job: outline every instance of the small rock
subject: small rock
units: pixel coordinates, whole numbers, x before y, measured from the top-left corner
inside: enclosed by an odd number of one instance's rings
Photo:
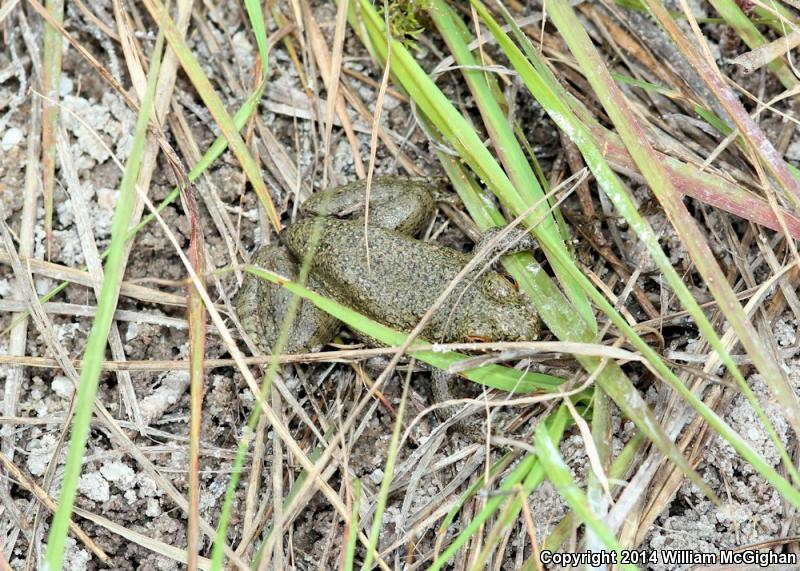
[[[72,93],[74,85],[73,80],[66,76],[62,74],[60,82],[60,96],[63,97]]]
[[[153,479],[149,476],[143,473],[137,478],[139,488],[138,491],[138,496],[142,498],[149,497],[157,497],[163,494]]]
[[[129,489],[124,493],[124,497],[129,506],[130,505],[134,504],[137,500],[137,495],[135,490],[133,489]]]
[[[154,518],[160,516],[162,512],[161,509],[160,502],[155,498],[148,498],[147,503],[145,514],[149,517]]]
[[[85,496],[91,500],[103,503],[110,499],[110,487],[108,481],[98,472],[92,472],[81,476],[78,486],[78,490]]]
[[[34,476],[42,476],[45,472],[57,443],[57,438],[51,434],[46,434],[40,439],[35,439],[30,442],[27,448],[29,453],[27,460],[27,467],[30,474]]]
[[[62,375],[59,375],[54,378],[51,385],[52,390],[60,397],[66,399],[71,398],[74,392],[74,385],[68,378]]]
[[[125,463],[117,461],[108,463],[104,465],[100,468],[100,472],[106,480],[113,483],[122,490],[128,490],[134,485],[136,477],[135,472]]]
[[[68,536],[66,544],[66,549],[64,555],[64,568],[76,571],[83,571],[89,568],[89,563],[91,562],[92,556],[87,550],[81,548],[81,545],[74,539]]]
[[[23,132],[18,128],[13,127],[6,130],[3,136],[2,141],[0,145],[3,151],[8,151],[19,144],[23,139]]]

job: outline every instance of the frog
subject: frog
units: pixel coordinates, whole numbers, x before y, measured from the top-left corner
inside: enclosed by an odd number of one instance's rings
[[[320,238],[308,275],[308,287],[395,330],[410,332],[441,293],[471,259],[470,255],[446,246],[416,239],[415,235],[427,226],[435,212],[436,199],[442,189],[423,178],[387,176],[373,179],[367,225],[363,224],[366,181],[361,180],[312,195],[300,208],[300,220],[287,226],[280,234],[280,244],[261,247],[251,260],[254,264],[293,280],[297,278],[301,261],[308,253],[315,225],[319,225]],[[532,306],[507,277],[491,269],[473,277],[465,279],[435,314],[421,336],[432,342],[505,341],[525,341],[538,339],[541,321]],[[291,295],[284,288],[248,273],[235,300],[237,312],[244,329],[260,349],[269,352],[276,342]],[[332,339],[341,326],[339,321],[306,300],[302,300],[290,329],[284,352],[290,353],[318,350]],[[369,262],[364,237],[369,243]]]
[[[443,193],[442,185],[427,178],[385,176],[372,179],[369,207],[365,208],[366,182],[361,180],[314,194],[301,205],[299,219],[281,231],[279,243],[261,247],[252,258],[252,263],[292,280],[297,279],[302,261],[309,253],[316,226],[319,239],[308,270],[307,287],[395,330],[410,332],[451,282],[472,259],[471,255],[441,244],[415,238],[433,220],[438,199]],[[462,280],[434,314],[420,336],[429,342],[529,341],[539,338],[542,323],[531,303],[506,276],[491,268],[475,271]],[[248,273],[234,302],[243,329],[261,350],[272,352],[292,297],[286,289]],[[301,299],[282,351],[289,353],[318,350],[333,339],[341,327],[342,323],[307,300]],[[353,332],[370,345],[378,344]]]

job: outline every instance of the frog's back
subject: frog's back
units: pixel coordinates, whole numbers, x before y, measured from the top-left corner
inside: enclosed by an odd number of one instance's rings
[[[321,223],[321,237],[311,272],[331,297],[387,325],[407,331],[414,327],[422,316],[469,260],[468,256],[446,247],[420,241],[391,230],[369,226],[370,263],[368,268],[363,222],[325,218],[302,220],[286,230],[284,237],[291,252],[299,261],[306,253],[314,224]],[[427,332],[429,337],[451,339],[453,334],[444,334],[453,302],[447,302],[437,314]],[[458,300],[462,285],[448,299]]]

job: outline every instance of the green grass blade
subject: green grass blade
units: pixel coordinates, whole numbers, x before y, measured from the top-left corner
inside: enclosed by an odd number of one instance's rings
[[[494,94],[497,90],[492,88],[485,73],[479,69],[481,62],[474,57],[467,44],[471,40],[462,22],[442,0],[431,0],[429,11],[434,22],[461,70],[480,112],[493,144],[494,149],[517,195],[517,201],[526,206],[515,214],[523,213],[530,205],[541,203],[540,207],[531,211],[530,218],[538,221],[535,231],[538,238],[546,234],[550,243],[555,247],[566,249],[560,230],[553,215],[549,211],[547,202],[543,201],[544,193],[533,170],[517,140],[515,133]],[[594,316],[585,294],[557,265],[553,266],[569,297],[584,320],[595,328]]]
[[[617,553],[617,563],[622,562],[622,548],[614,535],[591,509],[590,502],[572,477],[569,467],[565,463],[549,432],[545,426],[541,425],[537,429],[535,442],[537,457],[544,467],[545,472],[558,491],[560,496],[567,502],[577,516],[604,546],[608,550]],[[619,564],[620,569],[637,570],[638,566],[627,564]]]
[[[105,353],[109,329],[116,309],[120,286],[124,272],[124,248],[127,241],[129,222],[133,212],[136,196],[136,184],[141,164],[164,43],[164,36],[159,32],[154,49],[146,91],[137,120],[134,138],[121,183],[119,195],[112,222],[112,234],[108,257],[104,266],[104,279],[98,300],[95,317],[85,350],[80,382],[77,392],[75,413],[58,506],[51,525],[45,557],[45,569],[50,570],[61,569],[65,545],[85,448],[88,437],[94,402]]]
[[[686,286],[659,244],[656,234],[645,218],[640,215],[632,197],[606,161],[603,151],[596,145],[587,129],[563,102],[567,100],[566,93],[538,58],[536,51],[509,15],[505,13],[506,21],[511,27],[517,40],[525,50],[524,56],[479,1],[473,0],[479,14],[531,92],[556,123],[571,139],[581,151],[598,184],[646,247],[682,304],[687,310],[704,336],[737,382],[756,412],[780,454],[787,470],[796,482],[800,482],[800,478],[787,451],[762,407],[700,306]]]
[[[347,525],[347,540],[344,561],[342,567],[342,571],[350,571],[354,570],[355,551],[357,535],[357,531],[359,524],[359,513],[361,501],[361,481],[356,479],[353,484],[353,506],[350,520]]]
[[[523,493],[529,494],[544,480],[545,474],[543,467],[535,454],[527,454],[519,463],[502,483],[497,491],[489,497],[484,508],[468,522],[464,529],[430,566],[429,571],[439,571],[456,553],[480,528],[492,515],[502,508],[505,501],[519,502],[519,495],[513,492],[515,488],[521,484],[523,488]],[[548,433],[554,441],[560,441],[566,427],[571,419],[567,407],[563,405],[550,415],[538,426],[543,430]]]

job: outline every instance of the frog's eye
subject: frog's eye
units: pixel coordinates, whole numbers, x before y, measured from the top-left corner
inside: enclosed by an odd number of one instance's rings
[[[517,294],[517,288],[515,283],[508,278],[498,273],[494,273],[486,277],[482,288],[485,294],[494,299],[499,300],[503,300],[516,298]]]
[[[498,275],[506,281],[513,287],[515,291],[519,291],[519,287],[517,282],[509,273],[505,272],[498,272]]]

